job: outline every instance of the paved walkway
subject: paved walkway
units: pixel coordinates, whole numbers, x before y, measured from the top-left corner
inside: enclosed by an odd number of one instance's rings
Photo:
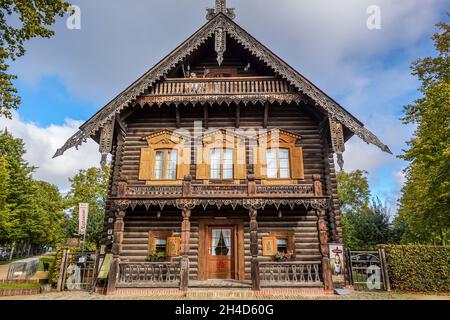
[[[252,299],[245,299],[248,300],[450,300],[450,296],[436,295],[412,294],[389,293],[385,292],[379,293],[369,293],[355,292],[354,294],[343,296],[332,295],[308,296],[282,295],[282,294],[274,296],[268,295],[256,296]],[[125,297],[121,296],[107,296],[99,294],[90,294],[86,292],[69,292],[57,292],[31,296],[0,297],[0,300],[195,300],[187,297],[161,294],[161,295],[151,297],[147,296],[129,296]]]

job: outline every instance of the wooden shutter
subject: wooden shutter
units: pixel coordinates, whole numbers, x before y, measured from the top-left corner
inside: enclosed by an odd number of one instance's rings
[[[168,239],[167,237],[166,251],[166,255],[169,257],[176,257],[180,255],[180,246],[181,240],[180,242],[180,237],[169,237]]]
[[[183,180],[186,175],[190,175],[191,152],[191,148],[181,148],[178,150],[179,156],[178,154],[177,175],[177,179],[179,180]]]
[[[302,147],[294,147],[292,150],[293,154],[292,155],[292,178],[295,179],[304,179],[304,171],[303,154]]]
[[[238,142],[235,148],[234,149],[235,156],[234,157],[234,179],[239,180],[247,179],[247,168],[246,157],[246,153],[245,142],[243,146],[241,144],[242,141],[238,140]]]
[[[277,241],[276,237],[262,237],[262,248],[263,256],[274,256],[277,252]]]
[[[205,180],[209,179],[209,166],[206,158],[208,149],[207,149],[200,147],[197,151],[197,155],[196,174],[196,179],[199,180]]]
[[[267,177],[267,163],[266,152],[266,148],[262,147],[254,147],[254,153],[253,151],[254,157],[254,168],[255,178],[258,179],[266,179]]]
[[[139,180],[145,180],[147,181],[152,180],[153,176],[154,154],[154,151],[150,148],[142,148],[141,150],[141,154],[139,170]]]
[[[151,232],[149,232],[148,245],[148,250],[149,252],[153,252],[156,251],[156,236]]]

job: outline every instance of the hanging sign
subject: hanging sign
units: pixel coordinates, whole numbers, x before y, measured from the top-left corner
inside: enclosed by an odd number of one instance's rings
[[[79,203],[79,236],[84,235],[86,234],[87,226],[88,214],[89,208],[89,204],[85,203]]]

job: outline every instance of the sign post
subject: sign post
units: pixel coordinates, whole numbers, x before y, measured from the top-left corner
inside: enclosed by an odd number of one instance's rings
[[[80,245],[82,249],[82,253],[84,251],[84,247],[85,237],[87,229],[88,214],[89,208],[89,204],[85,203],[79,203],[79,227]]]

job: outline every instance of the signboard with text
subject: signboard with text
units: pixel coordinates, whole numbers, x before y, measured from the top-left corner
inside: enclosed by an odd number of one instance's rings
[[[88,217],[89,205],[90,204],[84,203],[80,203],[79,206],[79,234],[80,236],[84,236],[86,234]]]

